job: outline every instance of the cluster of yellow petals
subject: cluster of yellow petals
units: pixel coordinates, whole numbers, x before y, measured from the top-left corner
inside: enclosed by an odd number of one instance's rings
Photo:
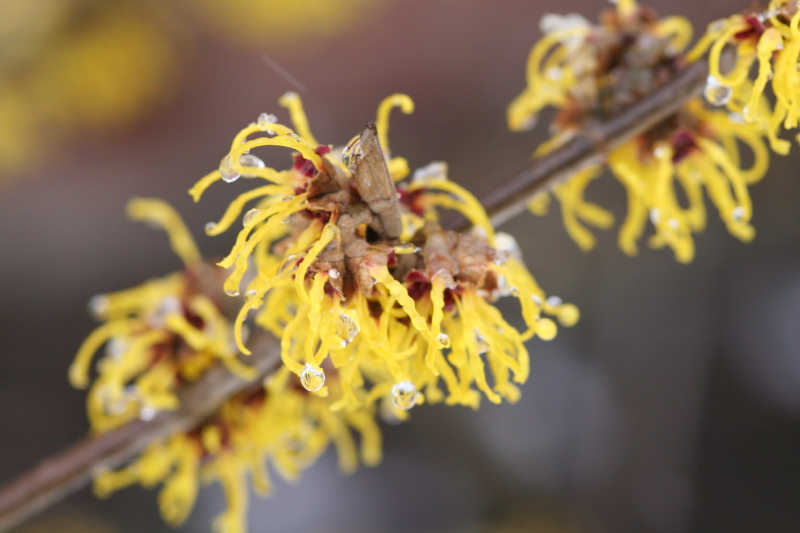
[[[595,238],[586,226],[607,229],[614,224],[613,214],[585,199],[586,188],[608,167],[627,191],[628,211],[619,233],[619,246],[627,255],[634,255],[649,220],[655,232],[648,243],[655,248],[670,247],[679,262],[689,263],[694,257],[693,233],[702,231],[706,224],[705,192],[715,206],[731,234],[744,241],[752,240],[755,231],[750,224],[752,209],[748,186],[763,178],[769,163],[769,151],[765,143],[765,137],[776,152],[785,153],[781,147],[786,141],[777,138],[775,113],[788,125],[800,111],[800,107],[779,97],[773,113],[763,91],[766,81],[772,74],[768,66],[775,51],[785,53],[792,47],[776,44],[775,34],[792,35],[792,25],[785,25],[772,36],[762,36],[757,48],[752,38],[739,44],[735,69],[725,76],[719,74],[719,58],[723,45],[746,28],[744,18],[739,16],[710,25],[708,33],[686,55],[687,60],[696,60],[710,47],[711,88],[706,91],[707,96],[723,92],[728,111],[708,109],[699,98],[690,100],[672,120],[610,152],[604,163],[585,168],[554,189],[553,194],[559,201],[565,226],[572,239],[585,251],[595,246]],[[589,112],[598,105],[597,93],[614,89],[613,81],[596,72],[596,35],[610,29],[592,25],[575,15],[559,18],[560,28],[548,32],[533,48],[528,65],[528,88],[509,106],[508,118],[510,129],[519,130],[532,123],[536,113],[547,105],[562,109],[576,106]],[[691,39],[692,27],[682,17],[670,17],[656,21],[651,30],[656,37],[669,40],[668,56],[678,58]],[[575,131],[567,126],[536,150],[535,157],[546,155],[569,139]],[[528,207],[535,215],[547,213],[549,197],[545,192],[532,199]],[[626,16],[638,16],[635,1],[617,3],[617,15],[623,22]],[[596,81],[592,97],[585,101],[587,91],[579,83],[587,78]],[[746,77],[757,58],[762,62],[758,77],[754,82]],[[788,88],[786,77],[779,77],[776,70],[772,81]],[[793,77],[800,80],[796,67],[799,46],[794,50]],[[752,161],[744,168],[742,159]],[[553,21],[542,26],[553,28]]]
[[[246,272],[253,273],[244,290],[247,299],[236,320],[237,342],[242,353],[250,353],[238,332],[253,310],[255,324],[272,332],[281,339],[283,363],[313,395],[332,398],[331,410],[354,412],[382,401],[395,418],[405,418],[405,410],[424,401],[478,406],[481,390],[490,401],[517,400],[519,393],[514,383],[523,383],[529,374],[528,355],[523,342],[534,335],[550,340],[558,329],[552,320],[540,316],[542,312],[553,314],[565,325],[575,324],[579,314],[572,304],[548,303],[545,295],[518,259],[484,261],[481,268],[506,284],[503,295],[517,294],[527,328],[522,334],[507,322],[492,304],[499,292],[489,294],[465,283],[455,287],[452,281],[435,275],[424,281],[430,286],[423,296],[411,297],[407,280],[397,279],[385,264],[364,265],[374,284],[369,294],[359,290],[346,297],[331,289],[333,281],[346,274],[335,269],[320,270],[318,261],[324,251],[340,245],[341,235],[333,214],[328,221],[321,217],[303,221],[299,213],[310,206],[307,192],[301,192],[309,177],[296,168],[281,172],[261,165],[245,166],[255,160],[248,150],[267,145],[290,147],[321,172],[325,164],[336,165],[352,181],[354,172],[347,166],[347,148],[343,160],[315,141],[297,95],[291,93],[280,100],[290,113],[296,132],[265,115],[237,135],[220,168],[202,179],[190,191],[196,201],[209,185],[227,176],[264,178],[269,184],[245,193],[234,201],[220,221],[207,226],[212,235],[228,228],[249,200],[257,200],[256,207],[246,213],[234,247],[220,265],[233,270],[225,285],[227,294],[238,295]],[[404,207],[402,238],[393,244],[394,254],[426,253],[411,242],[415,232],[429,221],[437,221],[439,209],[457,210],[473,224],[475,233],[490,248],[496,239],[484,209],[471,194],[446,178],[441,162],[419,170],[411,183],[399,185],[398,191],[415,196],[420,215]],[[396,105],[409,114],[414,105],[406,95],[393,95],[380,104],[375,125],[394,182],[409,173],[403,158],[388,159],[388,114]],[[325,384],[326,373],[337,375],[341,390],[334,396]],[[490,385],[485,367],[488,362],[495,383]],[[249,136],[259,131],[267,135],[247,140]],[[446,394],[438,387],[441,381],[447,386]],[[445,305],[445,290],[453,301]]]
[[[260,495],[270,493],[268,463],[288,481],[294,481],[332,443],[338,451],[340,467],[344,472],[352,472],[360,461],[371,466],[381,459],[381,436],[371,407],[337,413],[328,408],[331,400],[311,395],[298,387],[285,366],[254,392],[245,392],[224,403],[215,417],[191,433],[176,433],[164,441],[155,442],[134,462],[117,471],[105,471],[95,476],[95,494],[106,498],[119,489],[138,483],[148,489],[163,484],[158,500],[164,521],[176,527],[185,521],[193,506],[200,483],[220,482],[227,502],[227,511],[218,518],[217,530],[224,533],[246,532],[247,477]],[[174,210],[162,200],[134,199],[128,205],[129,217],[166,229],[173,250],[184,262],[187,270],[156,279],[134,288],[93,298],[89,308],[103,323],[84,341],[69,372],[70,383],[82,389],[88,385],[92,357],[105,345],[105,354],[98,363],[98,374],[88,393],[87,406],[93,432],[102,433],[137,418],[149,419],[161,411],[179,408],[176,392],[180,381],[196,381],[214,362],[221,361],[230,371],[252,382],[256,377],[254,370],[240,362],[233,338],[233,327],[214,300],[197,289],[194,277],[215,268],[202,263],[200,253],[186,226]],[[353,430],[360,435],[361,453],[354,442]],[[187,315],[201,319],[202,327],[187,319]],[[331,388],[337,389],[336,379],[328,380]]]
[[[282,368],[254,393],[243,393],[227,401],[216,416],[194,432],[174,434],[166,440],[151,444],[134,462],[116,471],[105,471],[95,477],[94,492],[98,497],[106,498],[116,491],[137,483],[146,488],[161,486],[158,502],[164,520],[173,527],[182,525],[193,508],[200,485],[218,482],[222,488],[227,509],[215,519],[214,529],[220,533],[243,533],[247,530],[248,478],[258,496],[268,496],[272,491],[269,469],[273,470],[289,482],[297,481],[302,473],[331,445],[337,450],[340,470],[346,473],[354,471],[360,462],[371,466],[381,461],[381,434],[373,413],[367,410],[348,413],[336,413],[330,410],[327,401],[294,386],[289,369]],[[360,449],[356,442],[354,432],[359,435]]]
[[[243,224],[230,253],[217,264],[227,270],[223,288],[230,297],[244,293],[244,303],[234,319],[225,318],[222,305],[197,288],[193,276],[202,269],[216,268],[203,263],[194,241],[176,213],[162,201],[137,199],[129,204],[129,216],[166,229],[173,249],[185,261],[186,270],[126,291],[95,297],[91,306],[104,323],[85,340],[69,373],[73,385],[87,387],[92,357],[106,343],[106,354],[100,361],[88,401],[93,430],[103,432],[129,420],[176,408],[178,381],[193,381],[218,360],[246,379],[256,379],[247,364],[246,326],[263,327],[280,339],[282,366],[264,384],[227,401],[213,418],[191,433],[179,433],[151,445],[138,459],[121,469],[97,474],[94,491],[102,497],[136,482],[147,488],[162,484],[158,502],[166,522],[178,526],[190,514],[200,483],[219,481],[228,507],[215,524],[222,533],[244,533],[248,477],[261,495],[270,492],[269,466],[287,480],[295,480],[331,443],[337,450],[341,469],[349,473],[361,462],[369,466],[381,461],[381,438],[376,416],[392,421],[406,420],[413,405],[441,402],[478,408],[482,392],[491,402],[516,401],[530,368],[525,342],[535,336],[548,341],[556,336],[557,322],[570,327],[580,318],[577,307],[545,294],[525,267],[512,237],[494,231],[483,208],[470,193],[446,178],[446,165],[437,162],[416,171],[410,183],[397,183],[410,173],[405,159],[388,155],[388,116],[394,106],[409,114],[414,104],[406,95],[392,95],[379,105],[375,127],[394,193],[409,200],[401,204],[399,236],[379,245],[394,257],[416,257],[416,276],[395,277],[398,266],[365,257],[360,267],[372,283],[370,290],[337,291],[336,280],[352,273],[321,266],[324,255],[342,242],[336,208],[327,216],[314,216],[314,198],[309,198],[309,180],[318,172],[335,167],[347,184],[356,179],[347,159],[359,149],[355,138],[340,157],[315,141],[298,96],[290,92],[279,101],[291,114],[294,130],[265,114],[237,135],[218,169],[201,179],[189,192],[197,201],[212,183],[250,177],[267,182],[236,197],[219,220],[206,225],[206,234],[219,235],[241,218]],[[268,167],[249,151],[262,146],[283,146],[294,150],[294,167],[280,171]],[[460,267],[478,277],[461,279],[458,269],[429,272],[425,263],[438,238],[439,256],[458,257]],[[441,210],[458,210],[473,226],[468,234],[442,231],[437,222]],[[521,331],[508,322],[493,304],[501,296],[516,296],[525,326]]]
[[[800,61],[800,10],[794,0],[772,0],[766,10],[737,15],[711,23],[703,37],[687,55],[688,59],[695,60],[708,51],[709,75],[705,96],[707,101],[716,106],[724,106],[748,123],[758,123],[765,129],[771,150],[784,156],[791,150],[789,141],[779,138],[782,129],[797,129],[800,116],[800,73],[797,68]],[[723,69],[724,55],[731,47],[735,52],[735,60],[730,68]],[[771,105],[763,101],[764,91],[769,85],[776,101]]]
[[[151,280],[135,288],[94,297],[90,304],[92,312],[103,323],[89,335],[80,348],[68,372],[71,385],[80,388],[88,387],[91,362],[96,353],[105,345],[104,355],[98,363],[98,374],[88,393],[87,407],[92,429],[97,432],[104,432],[137,417],[150,418],[162,410],[172,410],[179,406],[175,392],[180,381],[194,381],[216,361],[221,361],[233,372],[247,379],[255,378],[253,370],[239,362],[233,342],[232,326],[214,301],[196,288],[196,276],[214,267],[203,265],[199,251],[184,223],[170,206],[161,200],[135,199],[128,203],[128,213],[131,218],[164,228],[167,232],[173,249],[186,265],[186,270],[161,278]]]

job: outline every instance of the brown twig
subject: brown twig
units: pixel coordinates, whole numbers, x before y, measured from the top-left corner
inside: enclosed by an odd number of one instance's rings
[[[178,411],[161,413],[150,421],[138,420],[97,437],[88,437],[45,461],[0,489],[0,532],[5,531],[88,484],[97,470],[117,467],[139,454],[148,444],[175,432],[192,429],[212,414],[227,398],[253,384],[233,375],[219,365],[180,392],[181,407]],[[535,194],[549,189],[584,167],[601,162],[610,150],[647,130],[677,111],[687,100],[701,91],[707,75],[707,66],[703,61],[689,66],[669,82],[609,121],[591,125],[565,145],[548,156],[533,160],[509,179],[494,186],[479,197],[496,227],[524,210],[528,200]],[[262,333],[253,339],[251,345],[253,353],[248,362],[256,366],[261,377],[268,375],[278,364],[279,344],[268,333]],[[442,224],[453,228],[462,225],[457,219],[451,218]]]

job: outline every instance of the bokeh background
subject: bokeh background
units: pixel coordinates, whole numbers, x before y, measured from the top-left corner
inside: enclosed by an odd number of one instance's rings
[[[524,85],[524,63],[544,12],[579,12],[593,20],[606,2],[505,0],[211,0],[0,0],[0,401],[0,482],[7,481],[85,434],[84,394],[67,386],[66,369],[80,343],[94,326],[85,309],[91,295],[128,287],[180,267],[161,233],[125,221],[123,206],[131,195],[166,197],[182,212],[208,257],[225,253],[233,234],[207,239],[201,231],[247,183],[217,184],[197,206],[185,192],[194,181],[218,165],[234,134],[264,111],[285,116],[276,99],[288,90],[301,92],[315,134],[321,142],[341,145],[359,131],[384,96],[401,91],[415,98],[416,113],[392,116],[391,145],[415,167],[438,159],[450,163],[450,177],[477,193],[513,173],[547,135],[546,119],[532,134],[511,134],[505,129],[504,108]],[[758,238],[747,246],[730,237],[712,214],[708,230],[697,237],[698,256],[690,266],[677,265],[669,252],[644,249],[632,260],[617,250],[615,232],[600,233],[598,249],[584,255],[567,237],[556,209],[544,219],[522,214],[502,228],[518,237],[529,266],[545,290],[581,307],[582,321],[549,343],[531,341],[532,371],[519,404],[468,409],[437,406],[415,408],[411,423],[386,427],[384,464],[343,478],[329,453],[294,486],[279,483],[272,499],[251,501],[251,532],[455,532],[792,532],[800,530],[800,218],[799,147],[787,158],[774,157],[768,177],[752,189]],[[19,528],[17,532],[170,532],[157,515],[156,494],[135,487],[99,502],[86,489]],[[747,6],[745,0],[652,0],[659,14],[685,14],[699,27]],[[223,505],[218,487],[205,489],[182,532],[206,532]],[[609,176],[589,188],[590,198],[624,216],[624,190]],[[268,164],[285,165],[289,157],[284,149],[260,153]]]

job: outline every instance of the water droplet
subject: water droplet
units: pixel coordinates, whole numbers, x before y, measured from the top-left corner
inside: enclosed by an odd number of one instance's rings
[[[396,254],[405,254],[418,253],[422,249],[411,243],[402,243],[393,247]]]
[[[287,216],[281,220],[282,225],[283,224],[287,224],[289,223],[291,219],[291,215],[289,216]]]
[[[247,226],[253,223],[256,216],[261,210],[257,208],[253,208],[246,212],[243,218],[243,226]]]
[[[740,206],[736,206],[732,211],[732,218],[737,221],[743,220],[742,219],[744,215],[744,208]]]
[[[561,68],[553,66],[546,70],[545,76],[548,80],[553,81],[557,81],[561,80],[563,76],[563,72]]]
[[[480,333],[477,329],[474,329],[474,334],[475,336],[474,341],[477,352],[480,355],[487,353],[489,351],[490,347],[486,340]]]
[[[391,392],[394,405],[398,408],[404,410],[409,410],[416,404],[418,397],[417,390],[414,384],[409,381],[402,381],[393,385]]]
[[[349,315],[345,313],[341,313],[338,318],[336,325],[336,334],[340,340],[343,348],[350,344],[359,332],[360,330],[359,324]]]
[[[279,270],[279,273],[283,273],[289,269],[296,269],[300,259],[304,258],[306,253],[300,254],[293,254],[287,257]]]
[[[256,156],[249,154],[242,154],[239,159],[240,166],[261,169],[265,168],[265,163],[261,159]],[[242,177],[256,177],[255,174],[242,173]]]
[[[653,152],[653,154],[656,158],[660,158],[664,156],[665,154],[665,150],[664,148],[659,146],[660,147],[655,148]]]
[[[231,161],[230,155],[226,155],[221,161],[219,169],[222,179],[227,182],[232,182],[237,180],[240,176],[233,166],[232,159]]]
[[[546,301],[549,306],[556,307],[560,306],[563,302],[561,298],[558,296],[553,295],[553,296],[548,297]]]
[[[283,202],[290,202],[295,197],[291,195],[288,195],[283,198],[282,199]]]
[[[729,115],[729,119],[731,123],[736,124],[745,124],[746,122],[742,114],[736,113],[730,113]],[[746,107],[742,110],[747,113],[748,106],[744,106]]]
[[[448,170],[448,165],[444,162],[431,162],[431,163],[414,171],[411,181],[413,183],[424,183],[434,181],[438,181],[447,180]]]
[[[307,363],[300,376],[300,380],[303,387],[307,390],[312,392],[320,390],[325,382],[325,374],[320,370],[316,370],[312,365]]]
[[[516,287],[512,286],[511,286],[509,290],[509,294],[513,297],[518,298],[519,296],[519,291]]]
[[[656,208],[654,208],[650,210],[649,216],[650,220],[653,225],[657,225],[659,221],[660,217],[660,211]]]
[[[538,122],[538,113],[530,113],[521,119],[518,125],[519,131],[529,131],[535,128]]]
[[[535,294],[532,295],[532,299],[537,305],[541,305],[542,301],[541,297]]]
[[[270,135],[276,134],[270,129],[271,125],[277,123],[277,118],[275,115],[266,113],[261,113],[258,118],[257,123],[258,127],[263,131]]]
[[[495,240],[494,247],[499,251],[505,252],[510,256],[522,262],[522,253],[518,243],[512,235],[504,232],[497,232],[495,235]],[[500,258],[502,265],[506,262],[504,258]]]
[[[351,172],[355,172],[355,166],[358,159],[362,156],[360,138],[356,137],[352,142],[343,149],[342,154],[342,162],[346,168],[348,168]]]
[[[727,27],[728,23],[727,19],[718,19],[711,22],[707,27],[707,31],[710,33],[715,33],[719,32],[723,30]]]
[[[123,356],[127,349],[128,345],[125,339],[120,337],[112,337],[106,345],[105,355],[111,359],[118,360]]]
[[[225,293],[229,296],[236,297],[234,296],[239,296],[240,293],[238,289],[232,288],[225,288]]]
[[[451,344],[450,339],[448,335],[443,333],[440,333],[437,337],[437,342],[444,348],[449,348]]]
[[[213,222],[209,222],[205,224],[205,228],[204,228],[206,233],[210,233],[214,231],[217,227],[217,223]]]
[[[104,295],[95,295],[88,301],[88,311],[94,318],[100,320],[104,318],[108,310],[110,303],[108,297]]]
[[[338,279],[341,275],[338,269],[332,268],[328,270],[328,274],[331,279]]]
[[[292,132],[288,132],[290,133],[285,134],[289,137],[298,142],[301,142],[301,138],[296,134]]]
[[[157,415],[157,411],[154,407],[146,406],[141,408],[139,415],[139,418],[144,421],[150,421]]]
[[[705,99],[712,105],[717,106],[722,106],[726,104],[730,101],[733,91],[731,87],[720,83],[714,76],[709,76],[707,79],[707,83],[704,92]]]
[[[163,299],[153,313],[146,319],[151,326],[158,328],[163,327],[167,316],[173,314],[181,314],[183,309],[181,301],[176,296],[168,296]]]
[[[677,229],[681,226],[678,220],[674,218],[670,218],[667,222],[668,226],[673,229]]]

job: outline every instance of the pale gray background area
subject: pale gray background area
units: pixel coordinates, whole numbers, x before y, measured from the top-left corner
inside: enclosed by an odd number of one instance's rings
[[[651,251],[644,244],[639,257],[630,260],[617,249],[615,232],[598,232],[598,248],[584,255],[567,236],[556,209],[543,219],[523,214],[501,229],[517,236],[529,267],[545,290],[581,307],[582,321],[550,342],[531,341],[531,377],[517,406],[485,404],[477,413],[465,408],[421,406],[408,424],[386,427],[384,464],[342,478],[330,452],[293,487],[279,481],[272,499],[251,501],[250,529],[253,533],[616,532],[650,533],[800,531],[800,185],[796,144],[790,157],[774,157],[768,177],[752,188],[757,238],[747,246],[728,235],[711,207],[708,231],[696,237],[697,257],[690,266],[677,264],[669,251]],[[6,481],[85,434],[84,394],[68,387],[66,369],[80,343],[94,325],[84,310],[91,295],[128,287],[180,267],[162,235],[126,221],[122,209],[131,195],[166,197],[182,212],[207,256],[224,254],[233,237],[200,237],[203,224],[219,217],[228,201],[251,184],[217,185],[197,207],[184,191],[219,162],[234,134],[264,111],[285,115],[276,98],[293,87],[260,60],[265,52],[309,88],[303,95],[314,133],[321,143],[344,144],[371,118],[380,99],[396,91],[410,94],[418,106],[413,116],[392,115],[391,147],[415,168],[437,159],[449,162],[451,178],[477,192],[513,173],[547,135],[546,117],[533,133],[511,134],[505,128],[505,106],[523,88],[525,57],[539,35],[538,20],[546,12],[580,12],[592,20],[607,3],[582,1],[386,0],[374,3],[350,28],[334,37],[275,46],[240,47],[205,32],[188,47],[175,95],[131,127],[111,134],[81,133],[53,153],[44,152],[33,167],[0,190],[0,482]],[[156,493],[134,488],[101,503],[85,490],[17,531],[63,531],[73,522],[87,531],[170,532],[157,515]],[[653,1],[659,14],[687,14],[699,30],[712,20],[747,6],[745,1]],[[223,505],[218,487],[205,489],[182,532],[206,532]],[[590,187],[588,197],[624,217],[624,190],[609,175]],[[286,165],[285,150],[260,153],[268,164]]]

